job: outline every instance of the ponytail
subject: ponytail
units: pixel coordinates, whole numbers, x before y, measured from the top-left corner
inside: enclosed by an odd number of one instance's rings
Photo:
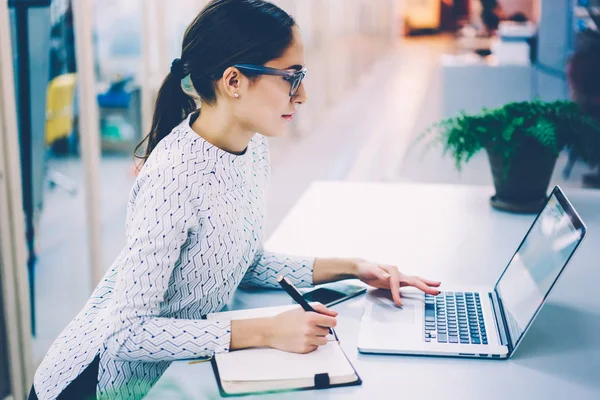
[[[147,160],[151,153],[160,141],[170,133],[190,113],[196,109],[196,102],[192,97],[185,93],[182,87],[181,81],[186,75],[182,60],[177,59],[172,64],[171,71],[166,77],[162,84],[157,97],[154,110],[151,129],[147,136],[136,146],[134,156],[141,160],[142,165]]]

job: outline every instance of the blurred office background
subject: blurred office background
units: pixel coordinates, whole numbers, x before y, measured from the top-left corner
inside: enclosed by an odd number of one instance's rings
[[[600,1],[584,0],[276,0],[278,4],[293,15],[300,26],[306,45],[308,103],[301,109],[287,137],[271,140],[272,177],[266,235],[273,231],[308,185],[314,180],[363,180],[454,184],[493,185],[486,154],[479,154],[459,173],[439,149],[427,151],[414,140],[433,123],[464,111],[471,113],[515,101],[570,99],[566,70],[578,31],[598,29]],[[174,58],[178,57],[185,28],[208,0],[56,0],[36,1],[2,0],[9,24],[10,37],[1,48],[2,65],[13,64],[14,82],[0,86],[3,90],[14,85],[21,181],[11,187],[20,192],[25,218],[26,243],[23,253],[26,258],[31,305],[27,323],[32,332],[29,373],[38,364],[54,339],[81,308],[104,270],[108,268],[125,242],[124,230],[127,199],[135,177],[134,147],[148,131],[155,95]],[[593,186],[594,168],[580,161],[570,165],[566,152],[558,160],[551,182],[570,187]],[[0,340],[11,335],[0,325]],[[567,178],[563,173],[567,165],[572,172]],[[12,54],[7,53],[9,39]]]

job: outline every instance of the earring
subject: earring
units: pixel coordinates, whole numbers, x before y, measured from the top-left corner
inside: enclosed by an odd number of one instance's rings
[[[239,98],[239,94],[237,93],[235,93],[234,96],[235,98]]]

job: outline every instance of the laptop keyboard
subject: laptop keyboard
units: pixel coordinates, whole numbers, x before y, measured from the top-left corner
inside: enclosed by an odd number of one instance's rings
[[[489,344],[485,327],[479,294],[467,292],[443,292],[436,296],[424,294],[425,305],[424,310],[424,329],[426,342],[476,344]]]

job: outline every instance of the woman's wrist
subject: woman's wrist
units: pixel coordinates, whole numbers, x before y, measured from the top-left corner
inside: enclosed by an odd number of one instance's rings
[[[271,341],[270,334],[272,330],[271,328],[272,318],[255,318],[257,319],[235,320],[231,320],[231,342],[230,349],[233,350],[256,347],[269,347]]]
[[[353,279],[359,279],[358,272],[360,262],[364,261],[364,260],[356,258],[351,258],[353,259],[348,259],[347,270],[347,274],[352,277],[350,278]]]
[[[317,258],[315,261],[313,271],[313,282],[315,285],[324,283],[349,279],[353,279],[358,277],[358,265],[361,260],[352,258],[344,259],[339,258],[331,259]]]

